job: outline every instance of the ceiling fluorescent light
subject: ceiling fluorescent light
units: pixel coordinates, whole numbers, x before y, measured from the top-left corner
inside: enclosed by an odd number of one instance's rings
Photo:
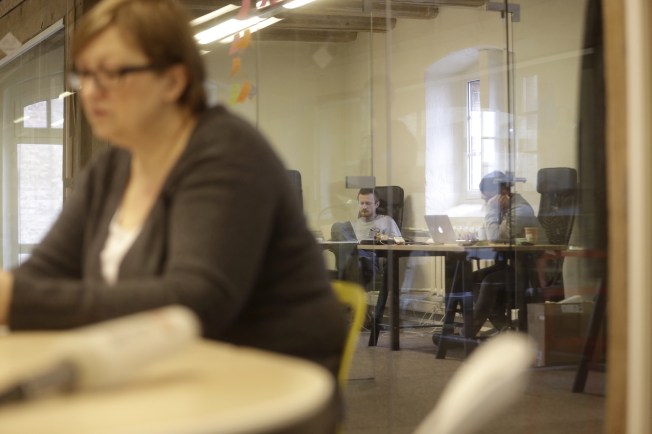
[[[217,40],[220,40],[257,24],[263,20],[262,18],[256,16],[245,20],[240,20],[233,18],[219,24],[195,35],[195,37],[199,44],[208,44]]]
[[[192,20],[190,23],[192,26],[196,26],[202,24],[227,13],[239,8],[240,7],[232,4],[228,4],[228,5]]]
[[[253,33],[264,28],[281,21],[281,19],[272,17],[250,27],[249,28],[250,32]],[[235,34],[219,40],[220,43],[229,43],[233,42]]]
[[[290,1],[288,0],[266,0],[266,2],[263,6],[264,0],[258,0],[256,3],[256,9],[260,10],[265,9],[269,7],[275,6],[279,6],[284,4],[284,1]],[[309,0],[312,1],[314,0]]]
[[[291,9],[297,8],[303,6],[312,2],[314,0],[293,0],[283,5],[284,8]]]

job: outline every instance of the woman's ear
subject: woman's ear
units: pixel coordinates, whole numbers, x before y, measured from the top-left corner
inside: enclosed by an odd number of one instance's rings
[[[166,85],[167,85],[166,98],[171,102],[177,102],[186,90],[188,83],[188,73],[185,65],[180,64],[176,64],[169,67],[165,72],[167,80]]]

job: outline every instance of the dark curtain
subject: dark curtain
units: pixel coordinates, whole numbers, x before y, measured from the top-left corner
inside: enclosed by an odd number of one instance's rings
[[[605,125],[606,121],[603,40],[603,30],[601,10],[601,0],[589,0],[585,18],[585,30],[583,47],[585,52],[582,59],[580,91],[580,102],[578,148],[579,184],[580,190],[578,215],[573,242],[581,246],[606,253],[608,239],[607,234],[608,228],[607,221],[606,138]],[[605,258],[589,260],[586,264],[592,271],[589,275],[602,279],[606,278]]]

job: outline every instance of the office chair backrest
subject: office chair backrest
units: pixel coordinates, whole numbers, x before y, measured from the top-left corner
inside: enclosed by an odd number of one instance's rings
[[[402,187],[398,186],[376,186],[375,190],[379,198],[380,203],[377,210],[377,214],[387,215],[393,218],[400,230],[402,230],[403,215],[404,209],[404,191]]]
[[[529,369],[535,360],[536,348],[531,339],[525,333],[507,332],[491,338],[474,351],[455,373],[443,391],[436,405],[419,425],[413,434],[468,434],[481,432],[487,422],[495,418],[521,397],[526,388],[529,377]]]
[[[301,209],[303,209],[303,205],[302,184],[301,173],[297,170],[287,170],[292,186],[293,185],[297,192]]]
[[[537,190],[540,194],[540,203],[538,217],[540,224],[545,230],[550,243],[562,245],[568,244],[577,209],[578,195],[576,168],[557,167],[555,168],[543,168],[538,171],[537,182]]]
[[[332,286],[339,301],[347,307],[349,316],[348,331],[338,373],[338,381],[342,390],[346,387],[350,368],[353,358],[361,330],[363,325],[367,307],[367,302],[365,293],[362,287],[354,283],[337,280],[332,280]]]

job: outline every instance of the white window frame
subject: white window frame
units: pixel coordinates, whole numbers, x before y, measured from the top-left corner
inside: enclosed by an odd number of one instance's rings
[[[2,147],[2,157],[0,177],[3,182],[0,215],[2,230],[2,243],[1,260],[4,268],[15,266],[23,258],[30,253],[34,245],[19,242],[19,226],[18,157],[18,143],[53,145],[61,145],[63,153],[64,129],[59,126],[52,128],[51,101],[58,98],[63,90],[63,70],[52,74],[49,69],[45,75],[40,71],[31,77],[27,77],[34,92],[25,91],[23,83],[6,83],[0,90],[2,94],[3,132],[0,136],[0,143]],[[4,67],[59,32],[63,29],[63,21],[60,20],[33,39],[24,44],[20,49],[0,60],[0,74]],[[23,115],[24,107],[40,101],[46,101],[47,113],[47,124],[45,128],[25,128],[20,119]]]

